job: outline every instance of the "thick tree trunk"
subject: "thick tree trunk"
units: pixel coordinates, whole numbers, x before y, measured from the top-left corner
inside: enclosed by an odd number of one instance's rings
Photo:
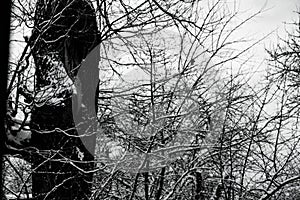
[[[32,161],[33,170],[32,181],[32,188],[33,196],[39,199],[60,199],[87,199],[90,194],[90,188],[92,180],[92,173],[82,173],[81,171],[88,171],[93,169],[93,162],[84,163],[84,161],[93,161],[93,155],[90,154],[82,144],[81,140],[77,137],[68,136],[57,129],[66,130],[67,135],[77,135],[73,122],[71,102],[69,98],[66,102],[66,106],[45,106],[38,108],[36,108],[32,115],[32,128],[36,129],[33,133],[32,142],[38,150],[34,155]]]
[[[83,139],[78,137],[78,133],[73,120],[72,99],[72,94],[71,87],[64,85],[63,81],[59,80],[61,75],[64,70],[69,78],[74,81],[82,61],[97,44],[96,37],[97,29],[95,13],[90,3],[86,0],[38,0],[36,12],[35,27],[31,38],[33,55],[36,67],[36,95],[33,110],[31,116],[31,121],[32,137],[31,142],[35,150],[32,156],[32,166],[33,170],[32,179],[32,190],[34,199],[88,199],[91,193],[91,186],[93,173],[87,171],[94,169],[94,160],[93,153],[95,146],[95,135],[87,136]],[[81,113],[83,117],[92,115],[89,105],[85,105],[87,109]],[[95,69],[88,69],[81,76],[89,76],[89,71],[95,71]],[[88,150],[85,145],[82,141],[86,141],[90,144]],[[95,132],[95,126],[87,132]]]

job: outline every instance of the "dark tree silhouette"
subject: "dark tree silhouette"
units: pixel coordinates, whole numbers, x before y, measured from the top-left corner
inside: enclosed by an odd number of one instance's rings
[[[92,49],[96,46],[97,26],[95,12],[90,2],[86,0],[38,0],[36,5],[35,24],[31,38],[29,40],[36,67],[36,91],[33,110],[31,115],[32,145],[36,150],[32,157],[32,165],[33,169],[32,182],[32,188],[33,196],[37,199],[88,199],[93,174],[86,171],[93,169],[93,156],[84,146],[81,139],[73,136],[78,135],[74,124],[72,110],[72,91],[70,85],[66,85],[63,80],[70,78],[74,81],[82,61]],[[92,140],[92,144],[95,137],[90,136],[89,140]]]
[[[3,18],[3,34],[1,38],[1,43],[3,46],[3,51],[0,58],[3,64],[2,73],[0,73],[0,77],[1,81],[0,88],[1,86],[0,92],[1,96],[7,96],[6,85],[7,75],[8,65],[9,45],[10,18],[10,14],[11,6],[9,1],[8,1],[3,4],[4,8]],[[2,112],[0,114],[0,129],[1,133],[5,133],[4,124],[5,113],[6,102],[4,98],[1,98],[0,103],[1,108]],[[1,134],[0,139],[0,147],[4,147],[5,142],[5,138],[6,139],[4,134]],[[4,191],[3,190],[3,183],[1,180],[0,184],[1,190],[1,198],[3,198]],[[3,150],[5,148],[1,148],[1,159],[4,153]],[[1,171],[3,171],[3,166],[1,161]],[[2,181],[2,173],[1,173],[0,178],[1,176]]]

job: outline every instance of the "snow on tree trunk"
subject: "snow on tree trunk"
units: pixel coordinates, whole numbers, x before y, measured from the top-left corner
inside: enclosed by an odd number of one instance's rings
[[[32,179],[32,191],[35,199],[88,199],[90,192],[93,173],[87,173],[94,168],[93,162],[94,158],[89,148],[89,152],[82,143],[74,124],[72,109],[72,95],[74,91],[73,83],[82,61],[93,48],[96,44],[97,23],[94,9],[87,0],[68,0],[64,1],[58,0],[38,0],[36,8],[35,21],[35,26],[31,39],[31,45],[36,67],[36,79],[34,105],[31,116],[31,121],[32,137],[31,142],[35,150],[32,157],[32,166],[33,170]],[[94,144],[95,137],[91,136],[86,140],[90,140],[90,144]]]

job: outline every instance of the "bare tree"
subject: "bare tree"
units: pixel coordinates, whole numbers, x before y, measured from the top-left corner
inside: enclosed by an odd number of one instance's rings
[[[279,104],[277,113],[274,117],[275,124],[272,148],[273,152],[269,156],[270,160],[267,162],[269,163],[267,176],[269,181],[266,181],[267,188],[261,199],[270,199],[274,197],[278,199],[295,199],[299,197],[299,177],[298,170],[299,161],[298,157],[299,153],[299,74],[299,22],[294,22],[289,24],[293,28],[291,32],[287,32],[287,39],[281,39],[279,44],[275,44],[275,48],[267,50],[270,57],[270,64],[268,78],[270,82],[273,82],[275,92],[273,93],[279,97],[276,103]],[[299,19],[299,10],[297,13]]]
[[[287,184],[296,184],[297,177],[295,168],[298,143],[297,129],[288,132],[289,123],[296,123],[289,113],[286,93],[277,90],[272,80],[260,88],[252,88],[247,77],[238,70],[231,70],[230,65],[240,59],[258,40],[236,52],[235,45],[249,42],[242,37],[236,38],[236,31],[261,12],[261,10],[245,19],[239,20],[237,11],[231,8],[230,2],[219,1],[103,1],[95,0],[37,1],[23,0],[14,3],[12,31],[17,31],[24,26],[32,30],[30,37],[24,37],[24,49],[19,58],[11,61],[8,86],[8,93],[12,96],[7,117],[7,152],[21,155],[32,164],[32,195],[38,199],[172,199],[265,199],[282,195],[277,193]],[[90,85],[85,85],[87,79],[98,80],[97,67],[83,69],[88,55],[97,45],[100,51],[100,77],[96,100],[96,112],[100,126],[96,127],[87,120],[82,124],[76,124],[73,119],[74,109],[86,119],[92,118],[93,99],[87,95]],[[27,132],[30,124],[31,138],[29,144],[21,139]],[[277,110],[270,112],[267,107],[279,104]],[[88,135],[82,136],[78,133],[78,129],[85,129]],[[83,140],[87,136],[91,149],[87,149]],[[21,111],[24,120],[15,120]],[[241,70],[245,63],[238,63]],[[97,157],[93,155],[94,147]],[[83,75],[78,73],[83,70]]]

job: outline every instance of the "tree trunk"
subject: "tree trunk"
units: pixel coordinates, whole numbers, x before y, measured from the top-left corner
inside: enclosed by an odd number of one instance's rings
[[[35,99],[31,116],[31,121],[32,137],[31,141],[32,145],[35,149],[32,155],[32,166],[33,170],[32,179],[32,191],[34,199],[88,199],[91,193],[91,185],[94,174],[87,171],[94,169],[94,160],[93,153],[95,146],[95,135],[87,136],[84,139],[77,137],[79,135],[73,119],[72,94],[71,85],[66,84],[64,80],[74,81],[82,61],[97,44],[96,38],[97,28],[95,13],[90,3],[85,0],[68,0],[64,1],[56,0],[38,0],[35,19],[35,27],[31,39],[32,53],[35,61],[36,69],[36,86]],[[86,111],[79,110],[82,116],[91,116],[93,111],[89,107],[95,108],[85,103]],[[86,148],[82,141],[88,141],[89,145],[89,149]],[[85,75],[89,76],[88,71],[95,71],[95,69],[87,69]],[[95,132],[95,127],[93,126],[88,132]],[[67,77],[61,78],[63,73]],[[83,94],[83,99],[87,98]],[[94,79],[99,77],[93,76]],[[45,24],[50,21],[47,26]],[[59,16],[58,18],[52,17]]]
[[[58,128],[62,130],[72,129],[69,131],[65,131],[70,135],[77,135],[77,133],[73,125],[72,108],[70,99],[67,99],[65,107],[61,106],[56,107],[46,105],[36,109],[32,114],[32,128],[38,131],[33,131],[32,142],[38,150],[37,152],[33,154],[32,165],[33,169],[34,169],[32,177],[32,191],[34,197],[39,197],[36,199],[44,199],[47,195],[48,199],[86,199],[90,194],[90,188],[92,180],[92,173],[83,173],[78,169],[76,167],[86,171],[93,169],[93,162],[84,163],[80,161],[93,161],[93,156],[86,149],[79,138],[68,136],[59,131],[54,130]],[[54,131],[53,132],[48,133],[44,131]],[[69,163],[73,161],[73,165]]]

